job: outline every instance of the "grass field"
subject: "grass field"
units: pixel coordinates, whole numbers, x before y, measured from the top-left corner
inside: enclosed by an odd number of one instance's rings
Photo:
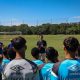
[[[62,59],[64,58],[64,54],[63,45],[63,41],[66,37],[70,36],[74,36],[75,37],[80,41],[80,35],[44,35],[44,39],[47,41],[48,47],[51,46],[52,46],[56,49],[58,50],[59,54],[59,58]],[[20,35],[23,36],[27,41],[27,45],[26,58],[31,59],[32,59],[32,57],[30,53],[31,49],[36,46],[36,43],[39,39],[40,38],[36,35]],[[0,35],[0,41],[2,41],[3,42],[5,46],[9,44],[10,40],[15,37],[19,35]]]

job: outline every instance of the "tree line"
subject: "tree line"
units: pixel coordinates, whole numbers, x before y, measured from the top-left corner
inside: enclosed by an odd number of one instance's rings
[[[27,24],[23,24],[16,26],[17,25],[7,26],[0,25],[0,32],[12,32],[16,31],[20,32],[24,35],[28,34],[29,35],[36,34],[40,34],[41,33],[46,35],[51,34],[80,34],[80,22],[76,23],[66,23],[56,24],[52,24],[48,23],[36,26],[28,26]]]

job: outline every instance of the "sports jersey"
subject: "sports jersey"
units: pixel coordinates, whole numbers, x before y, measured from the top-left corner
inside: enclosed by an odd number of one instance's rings
[[[3,70],[6,66],[10,61],[9,59],[3,59],[2,62],[2,64]]]
[[[58,80],[58,78],[56,74],[52,71],[52,69],[50,69],[49,71],[48,69],[46,76],[46,80]]]
[[[14,59],[16,60],[12,60],[6,67],[4,73],[3,80],[7,80],[5,79],[10,80],[39,80],[37,73],[37,68],[36,64],[35,64],[32,62],[28,60],[22,59]]]
[[[59,80],[80,80],[80,60],[72,60],[66,59],[68,60],[65,60],[62,62],[61,63],[58,70],[58,74]]]
[[[46,80],[47,72],[53,67],[53,63],[48,63],[44,65],[40,71],[41,72],[42,80]]]
[[[3,69],[1,63],[0,65],[0,80],[2,80],[2,75]]]
[[[38,60],[34,60],[31,62],[33,62],[38,66],[44,63],[42,62],[44,61]]]

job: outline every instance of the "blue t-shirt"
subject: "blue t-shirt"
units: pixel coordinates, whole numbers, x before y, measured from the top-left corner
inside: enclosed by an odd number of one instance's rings
[[[54,64],[52,63],[48,63],[44,65],[40,71],[41,72],[42,80],[47,80],[46,76],[47,76],[48,73],[47,73],[51,68],[52,70],[52,68]]]
[[[80,60],[72,60],[66,59],[68,60],[65,60],[60,64],[58,72],[58,76],[59,80],[80,80]]]
[[[46,80],[58,80],[58,76],[51,70],[53,69],[51,69],[47,71]]]
[[[44,62],[40,60],[35,60],[31,61],[33,62],[38,66],[43,64]]]
[[[9,59],[3,59],[2,62],[2,64],[3,70],[6,66],[10,61]]]

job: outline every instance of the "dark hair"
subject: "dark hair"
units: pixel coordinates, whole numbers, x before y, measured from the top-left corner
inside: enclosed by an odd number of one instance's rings
[[[58,51],[56,50],[52,47],[48,47],[46,50],[46,58],[51,61],[55,63],[56,62],[58,61]]]
[[[3,50],[3,54],[7,59],[8,57],[8,47],[4,47]]]
[[[9,59],[12,60],[16,57],[16,53],[13,48],[9,48],[8,53]]]
[[[77,56],[79,56],[80,58],[80,45],[79,43],[78,50]]]
[[[35,47],[33,49],[32,47],[31,54],[35,59],[39,59],[39,49]]]
[[[17,37],[12,40],[12,44],[13,46],[16,50],[20,50],[21,48],[25,47],[26,41],[23,37],[19,36],[20,37]]]
[[[78,48],[79,42],[76,38],[72,37],[69,37],[65,39],[63,43],[65,47],[68,52],[76,52],[77,48]]]

